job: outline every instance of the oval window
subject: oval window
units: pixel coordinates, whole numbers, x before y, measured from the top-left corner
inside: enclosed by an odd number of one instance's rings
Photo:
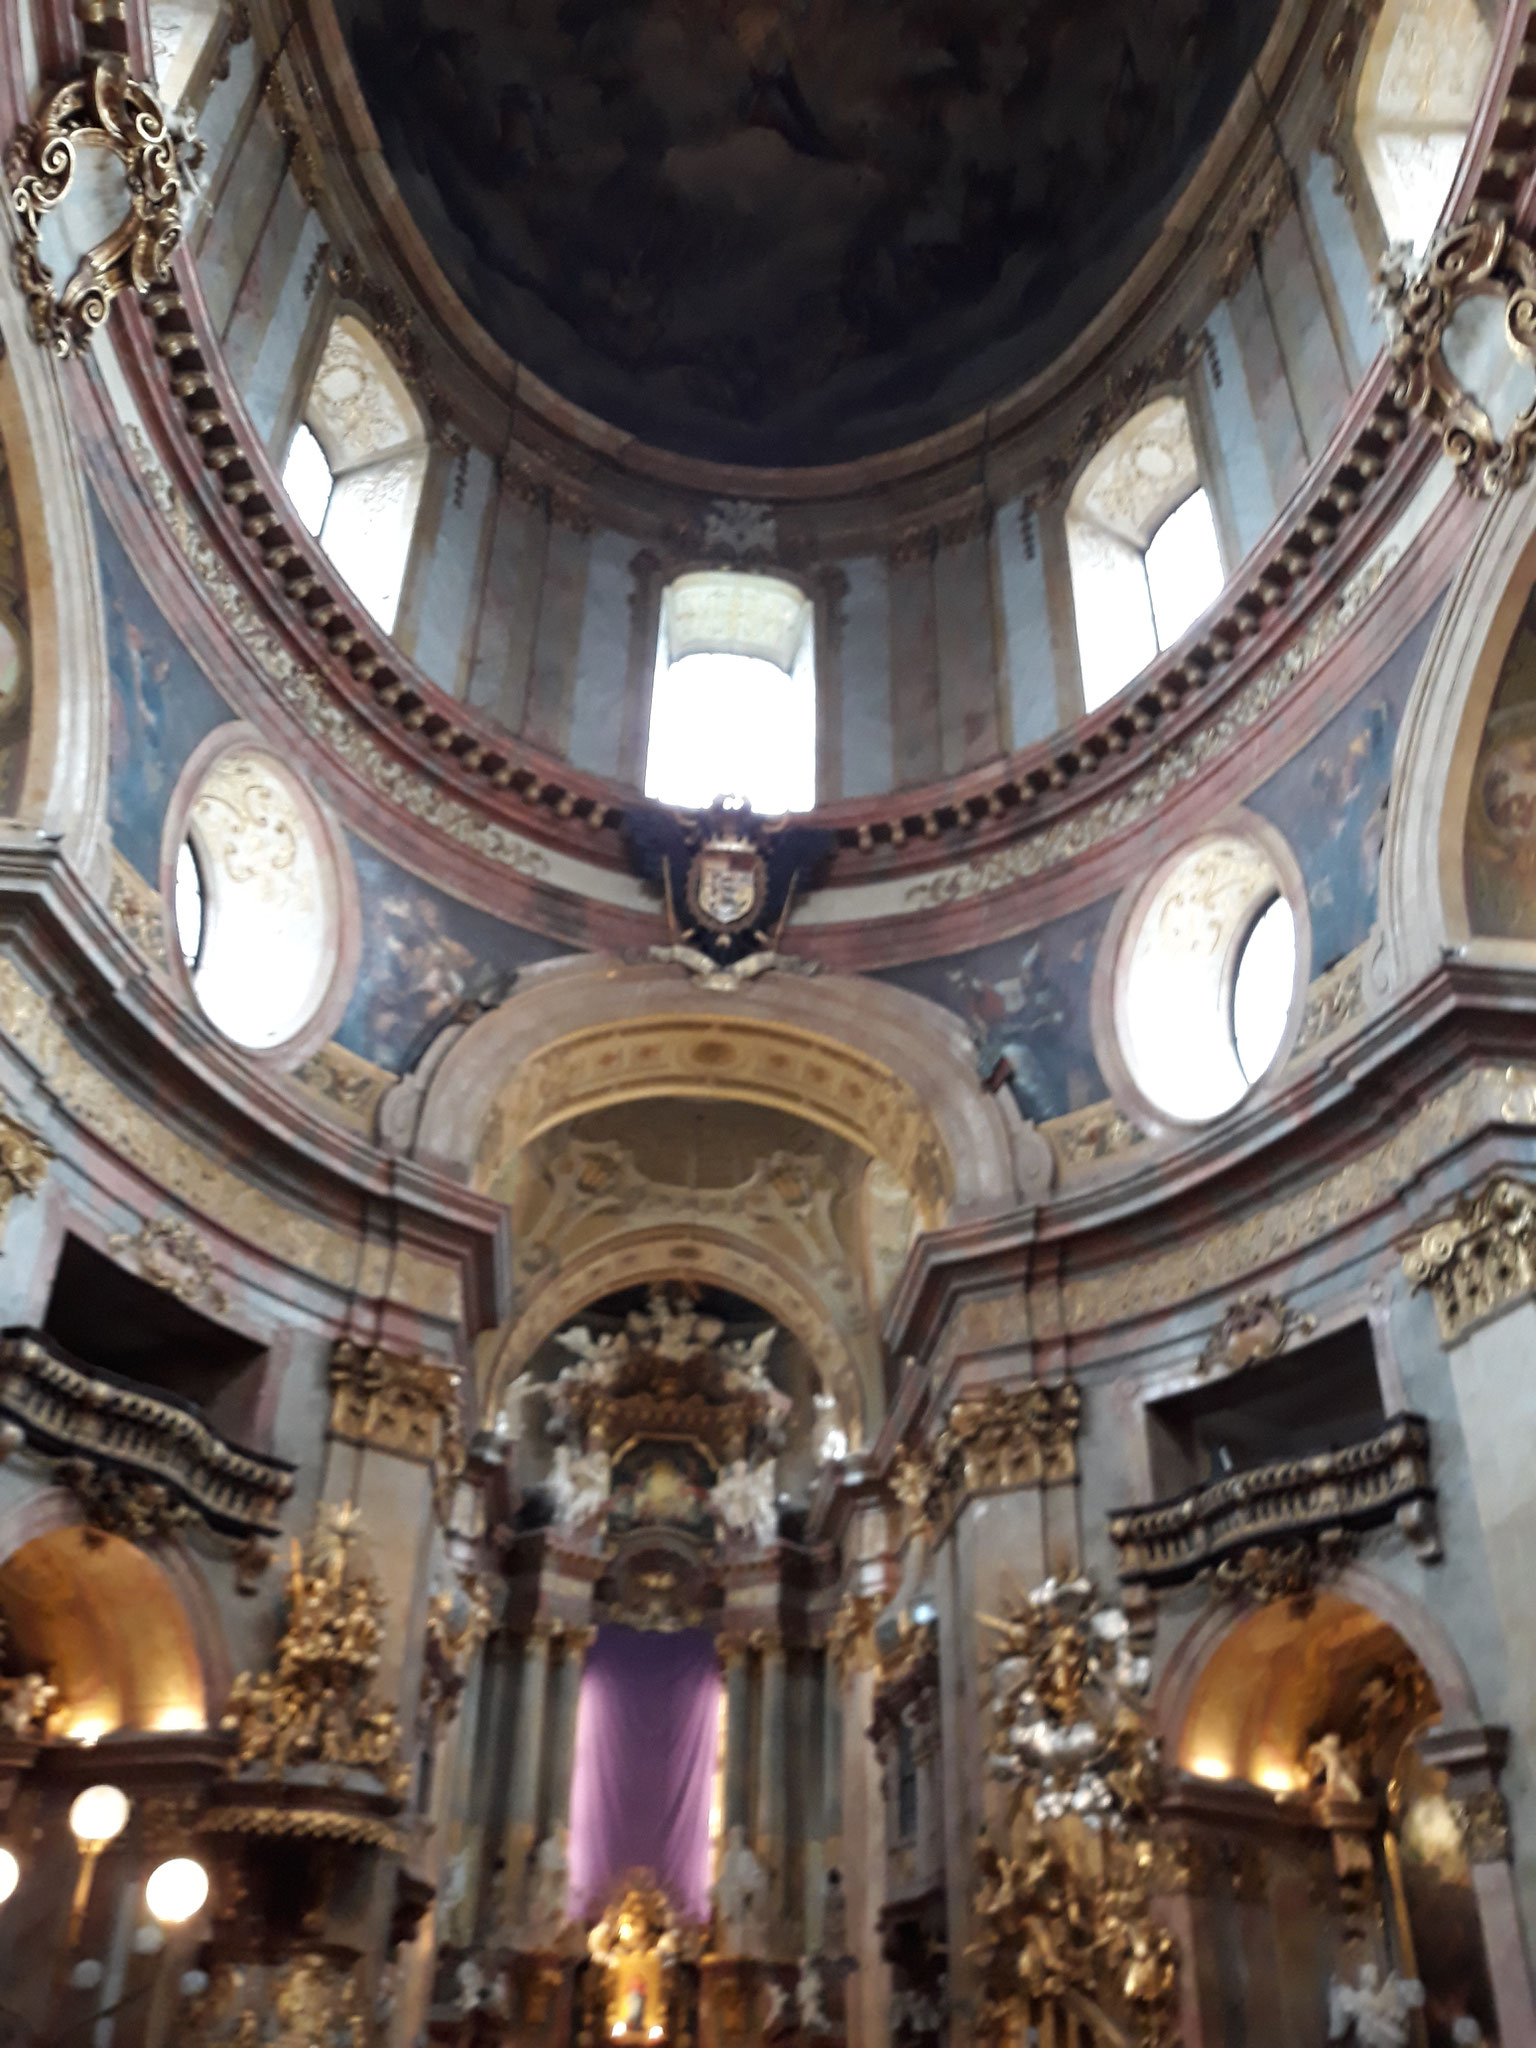
[[[1262,1079],[1280,1049],[1290,1008],[1296,972],[1296,930],[1294,913],[1285,898],[1277,895],[1258,916],[1240,950],[1233,980],[1231,1026],[1232,1042],[1243,1074],[1250,1087]]]
[[[306,792],[280,763],[257,750],[238,748],[220,754],[198,787],[174,866],[173,909],[177,940],[197,1001],[211,1024],[232,1041],[250,1050],[267,1051],[291,1041],[314,1019],[331,984],[338,960],[339,911],[332,863]]]
[[[1129,1077],[1153,1109],[1186,1124],[1210,1121],[1234,1107],[1266,1074],[1281,1051],[1293,1006],[1298,973],[1298,925],[1272,858],[1261,845],[1232,833],[1194,847],[1152,882],[1133,914],[1120,957],[1115,1004],[1117,1037]]]

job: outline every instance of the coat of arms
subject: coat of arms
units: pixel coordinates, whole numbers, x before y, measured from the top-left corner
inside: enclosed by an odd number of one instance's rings
[[[712,834],[694,856],[687,871],[686,898],[690,915],[714,933],[730,933],[752,924],[762,909],[766,890],[766,871],[764,861],[748,838],[732,832]]]
[[[626,820],[627,846],[634,869],[658,889],[664,900],[671,944],[651,949],[652,957],[681,965],[711,988],[731,990],[777,966],[797,972],[814,972],[815,960],[781,953],[778,946],[797,897],[815,884],[835,848],[834,835],[823,829],[791,822],[761,820],[742,802],[722,798],[707,812],[687,814],[648,805],[631,809]]]

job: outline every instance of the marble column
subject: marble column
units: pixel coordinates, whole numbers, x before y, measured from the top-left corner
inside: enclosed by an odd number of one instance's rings
[[[545,1833],[551,1833],[558,1827],[568,1825],[577,1715],[585,1658],[597,1631],[589,1626],[567,1628],[562,1636],[561,1655],[551,1683],[551,1706],[550,1765],[546,1801]]]
[[[505,1864],[502,1881],[502,1918],[508,1928],[522,1917],[525,1873],[536,1841],[541,1789],[549,1672],[550,1629],[547,1623],[536,1624],[525,1640],[521,1659],[504,1850]]]
[[[746,1644],[738,1639],[721,1639],[719,1651],[724,1671],[727,1700],[726,1751],[724,1782],[724,1826],[727,1831],[734,1825],[747,1830],[752,1820],[749,1812],[750,1764],[748,1748],[750,1725],[750,1674]]]
[[[761,1661],[761,1699],[758,1735],[758,1762],[753,1849],[767,1872],[775,1922],[783,1919],[787,1910],[784,1889],[786,1866],[786,1669],[784,1645],[779,1637],[765,1634],[756,1639]]]

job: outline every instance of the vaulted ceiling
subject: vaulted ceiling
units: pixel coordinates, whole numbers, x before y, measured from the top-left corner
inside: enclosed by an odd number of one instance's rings
[[[968,414],[1048,361],[1127,277],[1231,102],[1278,9],[1274,0],[502,0],[340,0],[359,72],[393,172],[436,257],[470,309],[506,350],[563,394],[620,428],[687,454],[750,462],[814,464],[901,444]]]

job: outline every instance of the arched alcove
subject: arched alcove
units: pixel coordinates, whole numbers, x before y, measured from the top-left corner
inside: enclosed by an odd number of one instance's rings
[[[22,1543],[0,1565],[0,1601],[13,1657],[23,1670],[42,1670],[59,1692],[54,1726],[76,1740],[97,1739],[120,1730],[182,1730],[203,1727],[206,1717],[204,1676],[189,1619],[166,1573],[153,1559],[124,1539],[75,1524],[43,1532]]]
[[[589,956],[530,972],[508,1000],[468,1028],[431,1067],[408,1079],[382,1107],[381,1124],[387,1140],[421,1160],[491,1187],[521,1145],[540,1131],[603,1103],[657,1096],[755,1100],[823,1124],[888,1164],[916,1196],[926,1225],[996,1210],[1017,1199],[1039,1200],[1053,1174],[1049,1149],[1007,1096],[978,1088],[972,1044],[959,1018],[918,996],[868,979],[764,975],[732,1008],[669,968],[625,965],[608,956]]]

